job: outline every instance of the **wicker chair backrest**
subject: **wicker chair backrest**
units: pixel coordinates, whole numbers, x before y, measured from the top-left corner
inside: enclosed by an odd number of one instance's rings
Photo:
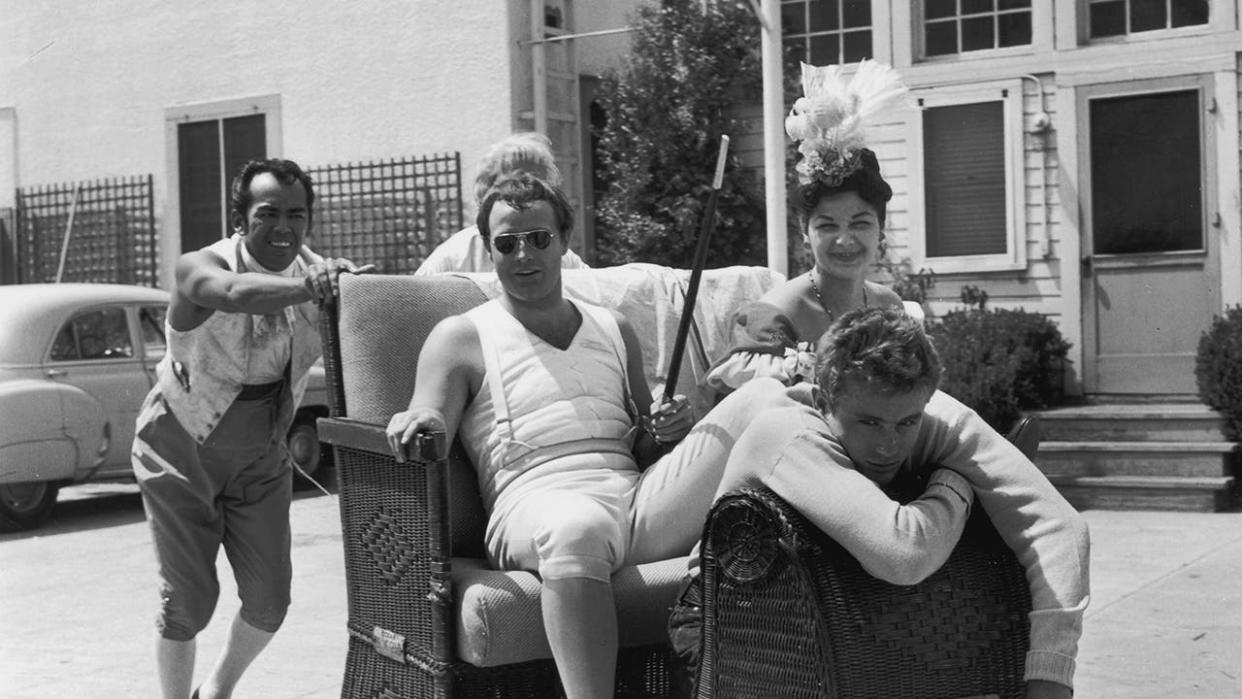
[[[487,300],[476,284],[464,278],[451,276],[342,275],[338,327],[347,417],[386,426],[393,413],[407,408],[414,386],[418,355],[429,332],[440,320],[469,310]],[[458,446],[451,453],[449,476],[452,545],[454,556],[476,557],[483,553],[483,529],[486,521],[474,469]]]

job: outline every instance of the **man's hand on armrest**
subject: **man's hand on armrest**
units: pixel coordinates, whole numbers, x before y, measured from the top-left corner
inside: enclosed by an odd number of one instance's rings
[[[415,434],[446,431],[444,416],[438,411],[424,408],[420,410],[416,408],[397,413],[393,415],[386,429],[387,442],[397,462],[402,464],[405,460],[405,449]]]

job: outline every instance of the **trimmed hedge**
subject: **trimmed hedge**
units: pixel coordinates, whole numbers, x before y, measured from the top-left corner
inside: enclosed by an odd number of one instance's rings
[[[947,313],[943,318],[930,322],[928,330],[940,354],[945,370],[941,389],[976,410],[997,431],[1006,431],[1018,420],[1022,410],[1043,408],[1058,404],[1063,400],[1063,370],[1070,345],[1063,337],[1058,327],[1043,314],[1020,310],[968,308]]]
[[[1201,335],[1197,350],[1195,372],[1199,396],[1205,404],[1223,414],[1232,440],[1242,438],[1242,305],[1226,309],[1224,316],[1215,316],[1209,328]]]

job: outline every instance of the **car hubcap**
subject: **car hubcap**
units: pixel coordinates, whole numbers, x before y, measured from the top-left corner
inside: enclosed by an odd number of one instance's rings
[[[298,466],[308,474],[313,474],[318,465],[320,446],[314,429],[304,425],[295,428],[291,431],[288,441],[288,448],[291,455]]]

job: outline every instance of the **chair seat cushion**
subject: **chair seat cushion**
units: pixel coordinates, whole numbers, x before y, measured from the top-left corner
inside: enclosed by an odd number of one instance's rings
[[[537,575],[524,571],[498,571],[487,567],[487,562],[479,559],[453,558],[452,576],[457,608],[456,646],[459,658],[477,667],[490,667],[552,657],[543,626],[540,599],[541,584]],[[622,568],[611,578],[619,622],[620,647],[625,648],[666,642],[667,615],[687,574],[687,557]]]

